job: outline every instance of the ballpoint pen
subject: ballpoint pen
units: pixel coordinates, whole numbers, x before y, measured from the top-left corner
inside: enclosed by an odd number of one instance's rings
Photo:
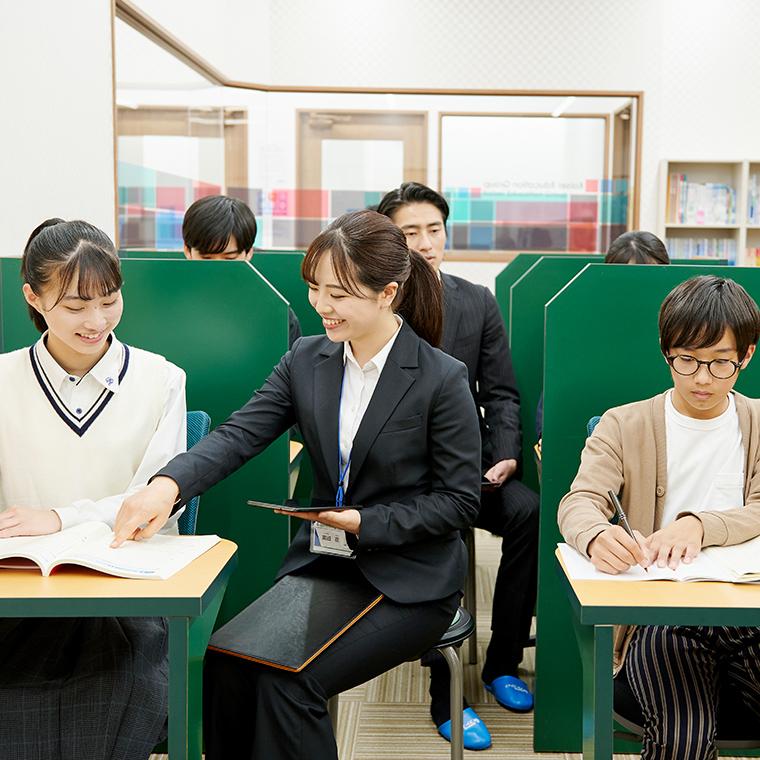
[[[608,495],[617,515],[619,523],[627,533],[637,544],[644,551],[630,526],[630,525],[617,495],[612,490],[608,490]],[[644,567],[644,571],[648,572],[648,568]]]

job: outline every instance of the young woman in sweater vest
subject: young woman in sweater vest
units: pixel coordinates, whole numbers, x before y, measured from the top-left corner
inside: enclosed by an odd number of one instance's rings
[[[146,483],[149,476],[186,446],[184,372],[160,356],[119,343],[114,333],[123,311],[119,258],[109,237],[86,222],[54,219],[45,222],[32,233],[22,258],[23,291],[33,322],[43,335],[33,346],[0,355],[0,504],[0,537],[50,534],[90,519],[112,524],[122,499]],[[59,619],[0,619],[0,744],[3,760],[25,760],[80,756],[95,760],[147,758],[164,730],[167,711],[166,629],[161,619]],[[167,530],[177,533],[174,519]]]
[[[760,312],[754,300],[734,281],[710,275],[693,278],[676,287],[664,300],[659,315],[660,347],[671,372],[674,387],[655,397],[608,410],[586,442],[578,474],[558,510],[559,527],[566,541],[591,560],[598,570],[615,575],[637,564],[675,567],[692,561],[704,546],[735,545],[760,535],[760,402],[732,391],[738,377],[752,359],[760,332]],[[643,716],[644,737],[642,755],[647,760],[707,760],[716,757],[715,736],[720,695],[738,698],[755,717],[760,713],[760,628],[658,626],[620,627],[615,636],[615,665],[618,678],[627,679]],[[621,527],[609,522],[614,512],[606,493],[619,493],[636,541]]]

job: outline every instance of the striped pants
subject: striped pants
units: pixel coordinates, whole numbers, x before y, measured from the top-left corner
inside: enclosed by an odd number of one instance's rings
[[[760,628],[657,626],[642,626],[636,630],[625,661],[626,675],[644,714],[644,739],[641,757],[647,760],[711,760],[718,756],[715,745],[718,687],[740,690],[747,705],[760,717]]]

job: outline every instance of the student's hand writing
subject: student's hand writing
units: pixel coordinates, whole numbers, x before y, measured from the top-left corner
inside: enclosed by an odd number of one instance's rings
[[[514,474],[517,468],[517,461],[514,459],[506,459],[498,462],[491,467],[484,475],[484,479],[492,482],[501,485],[510,477]]]
[[[358,536],[361,524],[361,515],[359,510],[347,508],[341,509],[330,509],[317,511],[301,512],[292,512],[284,510],[275,510],[276,513],[287,515],[301,519],[317,521],[329,526],[341,529]]]
[[[124,500],[115,521],[114,528],[114,539],[110,545],[115,548],[119,546],[127,539],[148,539],[162,528],[168,519],[179,492],[176,482],[170,478],[159,476],[144,488]]]
[[[704,530],[701,521],[692,515],[687,515],[676,520],[666,527],[655,532],[646,539],[646,544],[650,555],[658,567],[668,567],[676,569],[680,561],[688,565],[700,552]]]
[[[55,533],[61,530],[61,522],[57,513],[52,510],[45,510],[17,507],[9,507],[0,513],[0,538],[4,538],[16,536],[34,536]]]
[[[596,536],[589,544],[587,549],[589,557],[597,570],[610,574],[616,574],[627,571],[630,567],[637,564],[646,567],[650,564],[650,559],[643,546],[645,546],[645,538],[637,531],[633,530],[639,544],[619,525],[611,525]]]

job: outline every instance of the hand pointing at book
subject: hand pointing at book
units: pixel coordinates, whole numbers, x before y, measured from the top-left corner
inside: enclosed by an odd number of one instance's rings
[[[139,491],[125,499],[117,515],[114,526],[114,539],[110,546],[116,548],[129,539],[147,539],[159,531],[166,523],[179,494],[178,486],[171,478],[159,476]]]

